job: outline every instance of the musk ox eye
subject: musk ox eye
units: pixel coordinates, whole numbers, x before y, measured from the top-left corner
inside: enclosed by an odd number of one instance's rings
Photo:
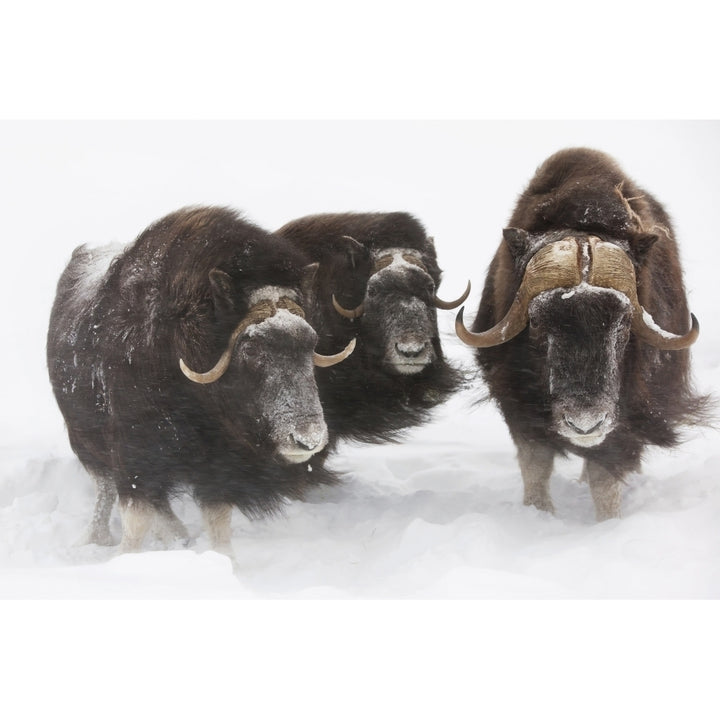
[[[240,355],[245,362],[250,365],[256,365],[263,362],[263,353],[260,347],[252,343],[245,343],[240,346]]]
[[[424,302],[429,305],[433,304],[434,294],[435,296],[435,289],[434,284],[431,280],[426,282],[419,288],[418,297]]]

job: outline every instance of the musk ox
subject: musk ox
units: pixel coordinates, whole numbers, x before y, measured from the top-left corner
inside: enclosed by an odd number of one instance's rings
[[[651,195],[637,187],[608,155],[588,149],[566,149],[555,154],[543,163],[519,200],[488,271],[479,309],[470,332],[464,327],[461,309],[455,326],[460,339],[477,349],[476,357],[492,398],[497,402],[516,445],[524,487],[524,502],[552,512],[553,508],[548,486],[555,455],[570,451],[584,458],[583,478],[588,481],[598,520],[620,516],[621,486],[627,474],[638,469],[644,447],[651,445],[670,447],[679,443],[679,427],[703,421],[708,398],[697,396],[690,384],[688,347],[698,338],[698,322],[689,312],[674,233],[667,213]]]
[[[334,481],[332,474],[307,462],[327,444],[327,430],[315,383],[313,364],[330,365],[352,350],[328,358],[314,353],[317,335],[304,318],[304,289],[316,271],[289,242],[265,232],[226,208],[183,208],[153,224],[119,255],[78,247],[59,282],[48,331],[47,360],[53,391],[65,420],[72,448],[97,483],[97,498],[87,541],[112,545],[108,518],[118,496],[123,532],[121,550],[137,551],[151,526],[166,540],[188,535],[169,505],[174,493],[189,488],[202,509],[213,547],[230,552],[230,514],[233,506],[252,516],[275,510],[285,497],[298,498],[310,486]]]
[[[456,302],[443,302],[435,295],[441,276],[433,240],[427,236],[423,225],[409,213],[355,213],[314,215],[292,221],[277,231],[305,254],[309,261],[320,264],[308,301],[308,319],[319,335],[319,350],[344,346],[353,338],[357,338],[357,349],[347,361],[318,376],[318,385],[332,446],[342,437],[371,443],[396,440],[400,431],[427,421],[431,410],[459,386],[460,374],[448,364],[442,352],[437,323],[437,308],[456,308],[464,301],[470,289]]]

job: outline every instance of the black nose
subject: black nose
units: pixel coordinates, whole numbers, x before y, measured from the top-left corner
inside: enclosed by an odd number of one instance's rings
[[[307,451],[316,451],[322,447],[326,440],[325,424],[311,423],[306,426],[304,425],[297,427],[291,432],[290,437],[292,441],[300,450]]]
[[[426,347],[426,343],[420,342],[400,342],[395,344],[395,348],[398,354],[409,359],[416,358],[422,355],[425,351]]]
[[[581,425],[579,420],[572,421],[567,415],[563,416],[564,421],[568,427],[569,427],[575,432],[580,435],[588,435],[599,429],[604,422],[608,414],[603,414],[601,418],[594,424],[591,424],[594,420],[585,420]]]
[[[310,451],[314,449],[319,444],[319,440],[311,439],[304,437],[298,437],[292,434],[292,438],[295,444],[300,448],[304,450]]]

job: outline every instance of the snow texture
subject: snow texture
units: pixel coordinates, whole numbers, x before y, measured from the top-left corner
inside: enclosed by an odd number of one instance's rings
[[[574,456],[557,463],[551,484],[556,516],[523,506],[521,482],[513,445],[494,405],[477,403],[486,391],[478,378],[436,412],[433,423],[410,431],[402,444],[382,446],[341,445],[330,464],[346,476],[342,486],[314,491],[304,502],[289,503],[283,516],[253,522],[234,512],[232,543],[240,566],[235,574],[227,557],[211,551],[198,508],[187,498],[178,498],[175,509],[192,534],[190,545],[118,556],[115,548],[76,545],[91,518],[94,484],[72,453],[48,382],[44,353],[45,333],[57,281],[75,246],[130,241],[153,220],[184,205],[203,203],[236,206],[262,227],[273,229],[296,217],[315,212],[408,210],[418,216],[435,239],[446,288],[461,287],[471,278],[474,289],[465,306],[469,326],[479,300],[485,274],[515,200],[541,161],[561,147],[585,145],[609,152],[636,181],[663,202],[673,218],[683,260],[691,307],[701,324],[700,338],[692,351],[698,388],[713,393],[720,383],[720,338],[714,270],[718,265],[718,243],[706,242],[720,188],[720,124],[716,122],[584,123],[418,123],[247,123],[71,123],[17,124],[0,136],[2,197],[14,211],[4,217],[6,279],[2,284],[4,405],[0,451],[0,598],[75,598],[720,598],[720,452],[715,430],[689,430],[686,443],[674,451],[649,450],[642,471],[630,477],[623,497],[623,518],[596,524],[588,486],[578,483],[581,463]],[[472,351],[453,336],[454,312],[438,311],[443,343],[447,356],[473,373]],[[115,509],[110,528],[119,541],[119,519]]]
[[[264,286],[253,291],[249,294],[248,301],[249,306],[253,306],[262,300],[269,300],[276,304],[282,298],[288,298],[297,303],[297,295],[292,289],[275,286]]]
[[[647,310],[643,308],[643,314],[642,312],[643,321],[650,329],[664,338],[669,339],[674,339],[680,336],[673,333],[669,332],[658,326],[653,317]]]
[[[562,300],[569,299],[576,295],[588,294],[609,293],[614,295],[621,302],[625,305],[630,305],[631,302],[627,295],[613,288],[591,285],[584,281],[574,286],[561,295]],[[556,291],[554,290],[544,291],[537,296],[534,300],[541,299]],[[670,335],[672,338],[677,336]]]
[[[376,262],[388,256],[392,256],[392,262],[382,270],[393,268],[397,270],[406,267],[418,267],[406,261],[403,255],[410,255],[419,259],[423,257],[419,251],[413,248],[388,248],[372,252],[373,258]]]

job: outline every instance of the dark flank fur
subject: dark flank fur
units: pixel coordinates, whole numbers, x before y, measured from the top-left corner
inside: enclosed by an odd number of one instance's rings
[[[59,282],[47,342],[49,372],[55,396],[65,419],[72,448],[91,474],[114,479],[121,497],[135,497],[161,507],[173,493],[189,488],[200,503],[232,503],[250,516],[275,511],[285,498],[298,498],[311,486],[335,481],[333,474],[318,467],[309,472],[307,465],[285,465],[271,456],[255,410],[242,402],[251,393],[241,372],[228,372],[214,384],[200,385],[189,381],[178,369],[181,356],[191,368],[206,370],[221,356],[231,332],[248,311],[248,291],[270,284],[294,288],[300,297],[304,257],[286,241],[267,233],[228,209],[199,207],[180,210],[152,224],[114,261],[91,294],[79,295],[80,270],[93,251],[79,246]],[[217,267],[232,279],[230,295],[217,300],[208,276]]]
[[[670,219],[658,201],[630,180],[610,157],[600,152],[583,148],[562,150],[544,162],[520,197],[507,226],[550,238],[569,230],[595,234],[626,249],[636,268],[639,300],[662,328],[681,335],[689,330],[689,312],[678,252]],[[573,447],[557,435],[548,432],[550,409],[543,379],[545,371],[541,357],[531,341],[528,327],[506,344],[476,351],[476,357],[492,396],[498,404],[513,435],[548,444],[561,453],[568,450],[596,461],[618,476],[638,468],[644,446],[651,444],[670,448],[681,441],[680,428],[708,422],[709,398],[695,393],[690,380],[690,351],[662,351],[631,336],[624,353],[618,427],[599,447],[585,448]],[[528,256],[514,259],[506,242],[501,242],[488,271],[479,309],[471,330],[477,332],[489,329],[505,315],[520,284]]]
[[[411,248],[421,251],[423,262],[437,289],[441,276],[434,246],[421,223],[408,213],[390,213],[357,213],[323,214],[305,217],[286,224],[276,233],[291,240],[311,261],[319,263],[310,304],[309,319],[319,336],[318,351],[329,354],[337,352],[353,338],[357,338],[356,350],[346,361],[316,374],[332,447],[341,439],[378,443],[399,440],[403,430],[428,422],[433,409],[459,387],[461,375],[445,360],[437,333],[432,343],[437,359],[418,375],[390,374],[382,363],[383,348],[372,319],[365,316],[352,320],[341,317],[333,308],[331,300],[333,293],[342,307],[353,308],[363,302],[371,269],[370,252],[384,248]],[[342,236],[351,236],[360,246],[350,243]],[[425,289],[417,288],[417,294],[425,298]]]

